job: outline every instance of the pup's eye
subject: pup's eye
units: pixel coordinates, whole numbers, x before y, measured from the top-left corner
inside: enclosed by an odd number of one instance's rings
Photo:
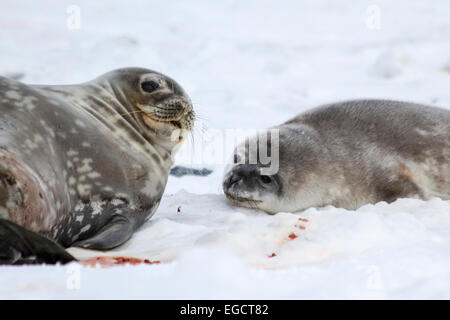
[[[157,82],[150,80],[149,81],[145,81],[141,83],[141,88],[146,92],[150,93],[154,91],[159,88],[159,84]]]
[[[262,182],[266,184],[270,184],[272,182],[272,178],[270,176],[262,175],[260,178]]]

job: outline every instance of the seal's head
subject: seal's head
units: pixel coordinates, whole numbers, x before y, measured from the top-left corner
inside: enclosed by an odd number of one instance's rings
[[[232,164],[228,166],[223,182],[223,189],[226,196],[233,204],[240,206],[260,209],[269,213],[275,213],[274,207],[281,199],[283,192],[283,181],[277,166],[274,170],[269,170],[271,165],[278,160],[279,149],[272,144],[272,140],[262,142],[256,135],[247,139],[236,148],[233,154]],[[268,156],[268,161],[263,161],[263,156]]]
[[[314,139],[299,141],[298,136],[298,130],[285,126],[273,129],[267,135],[272,138],[263,141],[257,136],[248,138],[235,149],[232,160],[226,171],[223,182],[223,190],[227,198],[234,204],[239,206],[258,209],[270,214],[281,212],[294,212],[305,206],[309,205],[309,200],[315,200],[315,191],[314,182],[310,175],[317,162]],[[274,139],[275,132],[279,139]]]
[[[274,205],[280,201],[283,187],[282,182],[279,175],[267,175],[261,174],[261,167],[256,164],[240,164],[233,167],[225,176],[223,183],[223,189],[225,194],[229,201],[238,206],[259,209],[272,214],[278,212],[278,210],[274,209]]]
[[[128,111],[125,115],[132,117],[136,127],[145,137],[154,142],[168,146],[173,147],[183,141],[194,125],[195,115],[190,98],[179,84],[172,79],[160,73],[148,69],[138,68],[123,68],[107,73],[95,81],[100,82],[104,88],[116,98]]]

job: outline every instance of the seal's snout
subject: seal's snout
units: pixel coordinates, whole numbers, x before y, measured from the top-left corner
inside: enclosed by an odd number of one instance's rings
[[[241,182],[242,183],[248,187],[250,187],[254,184],[253,182],[254,178],[258,175],[255,168],[251,168],[250,166],[246,165],[239,165],[232,170],[227,177],[224,182],[224,188],[228,190],[232,189],[234,185]]]
[[[186,114],[193,113],[193,108],[191,102],[184,98],[180,97],[174,97],[164,100],[156,105],[156,109],[153,114],[161,120],[179,120],[185,116]]]
[[[261,167],[258,165],[246,164],[238,164],[231,168],[225,175],[223,182],[223,191],[227,198],[233,203],[240,206],[263,209],[262,210],[270,213],[270,204],[277,200],[278,197],[281,193],[281,184],[278,175],[270,176],[262,174]]]
[[[225,178],[224,185],[224,189],[227,190],[231,189],[233,185],[240,181],[243,178],[239,175],[237,175],[232,173],[226,180]]]
[[[172,98],[165,102],[165,110],[168,115],[172,119],[171,123],[176,127],[180,129],[191,130],[194,124],[195,118],[195,113],[191,101],[185,98],[181,98],[175,97],[177,98]]]
[[[223,184],[223,189],[228,198],[232,198],[234,200],[241,200],[239,201],[249,200],[253,198],[250,194],[254,192],[257,189],[260,177],[259,170],[255,166],[249,165],[238,165],[232,169],[228,173],[224,179]]]
[[[152,106],[140,106],[140,109],[144,111],[145,113],[144,119],[148,125],[153,126],[157,123],[168,124],[173,128],[185,130],[189,131],[193,128],[195,119],[195,113],[193,109],[192,104],[188,98],[180,97],[172,97],[159,102]]]
[[[181,114],[188,110],[188,109],[192,109],[192,107],[189,102],[181,98],[172,98],[167,100],[164,104],[168,111],[177,114]]]

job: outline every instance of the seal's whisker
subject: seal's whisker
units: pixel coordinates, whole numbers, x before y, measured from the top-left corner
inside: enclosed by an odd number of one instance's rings
[[[248,202],[251,208],[256,209],[257,209],[257,207],[256,202],[252,200],[248,200]]]
[[[197,112],[195,114],[195,119],[198,120],[202,121],[203,122],[208,122],[208,120],[206,119],[207,118]]]
[[[202,123],[202,125],[199,129],[203,131],[201,132],[205,132],[210,129],[208,127],[205,123]]]
[[[201,140],[200,141],[207,139],[206,135],[207,133],[203,131],[199,128],[198,127],[194,127],[191,132],[193,139],[197,137]]]
[[[193,154],[195,154],[195,138],[193,132],[191,131],[189,135],[191,140],[191,145],[193,146],[191,146]]]

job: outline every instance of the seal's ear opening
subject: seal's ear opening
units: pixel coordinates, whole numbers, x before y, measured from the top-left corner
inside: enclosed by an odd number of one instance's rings
[[[151,80],[143,80],[145,81],[141,82],[141,86],[142,90],[148,93],[152,93],[153,92],[159,88],[159,84],[155,81]]]

